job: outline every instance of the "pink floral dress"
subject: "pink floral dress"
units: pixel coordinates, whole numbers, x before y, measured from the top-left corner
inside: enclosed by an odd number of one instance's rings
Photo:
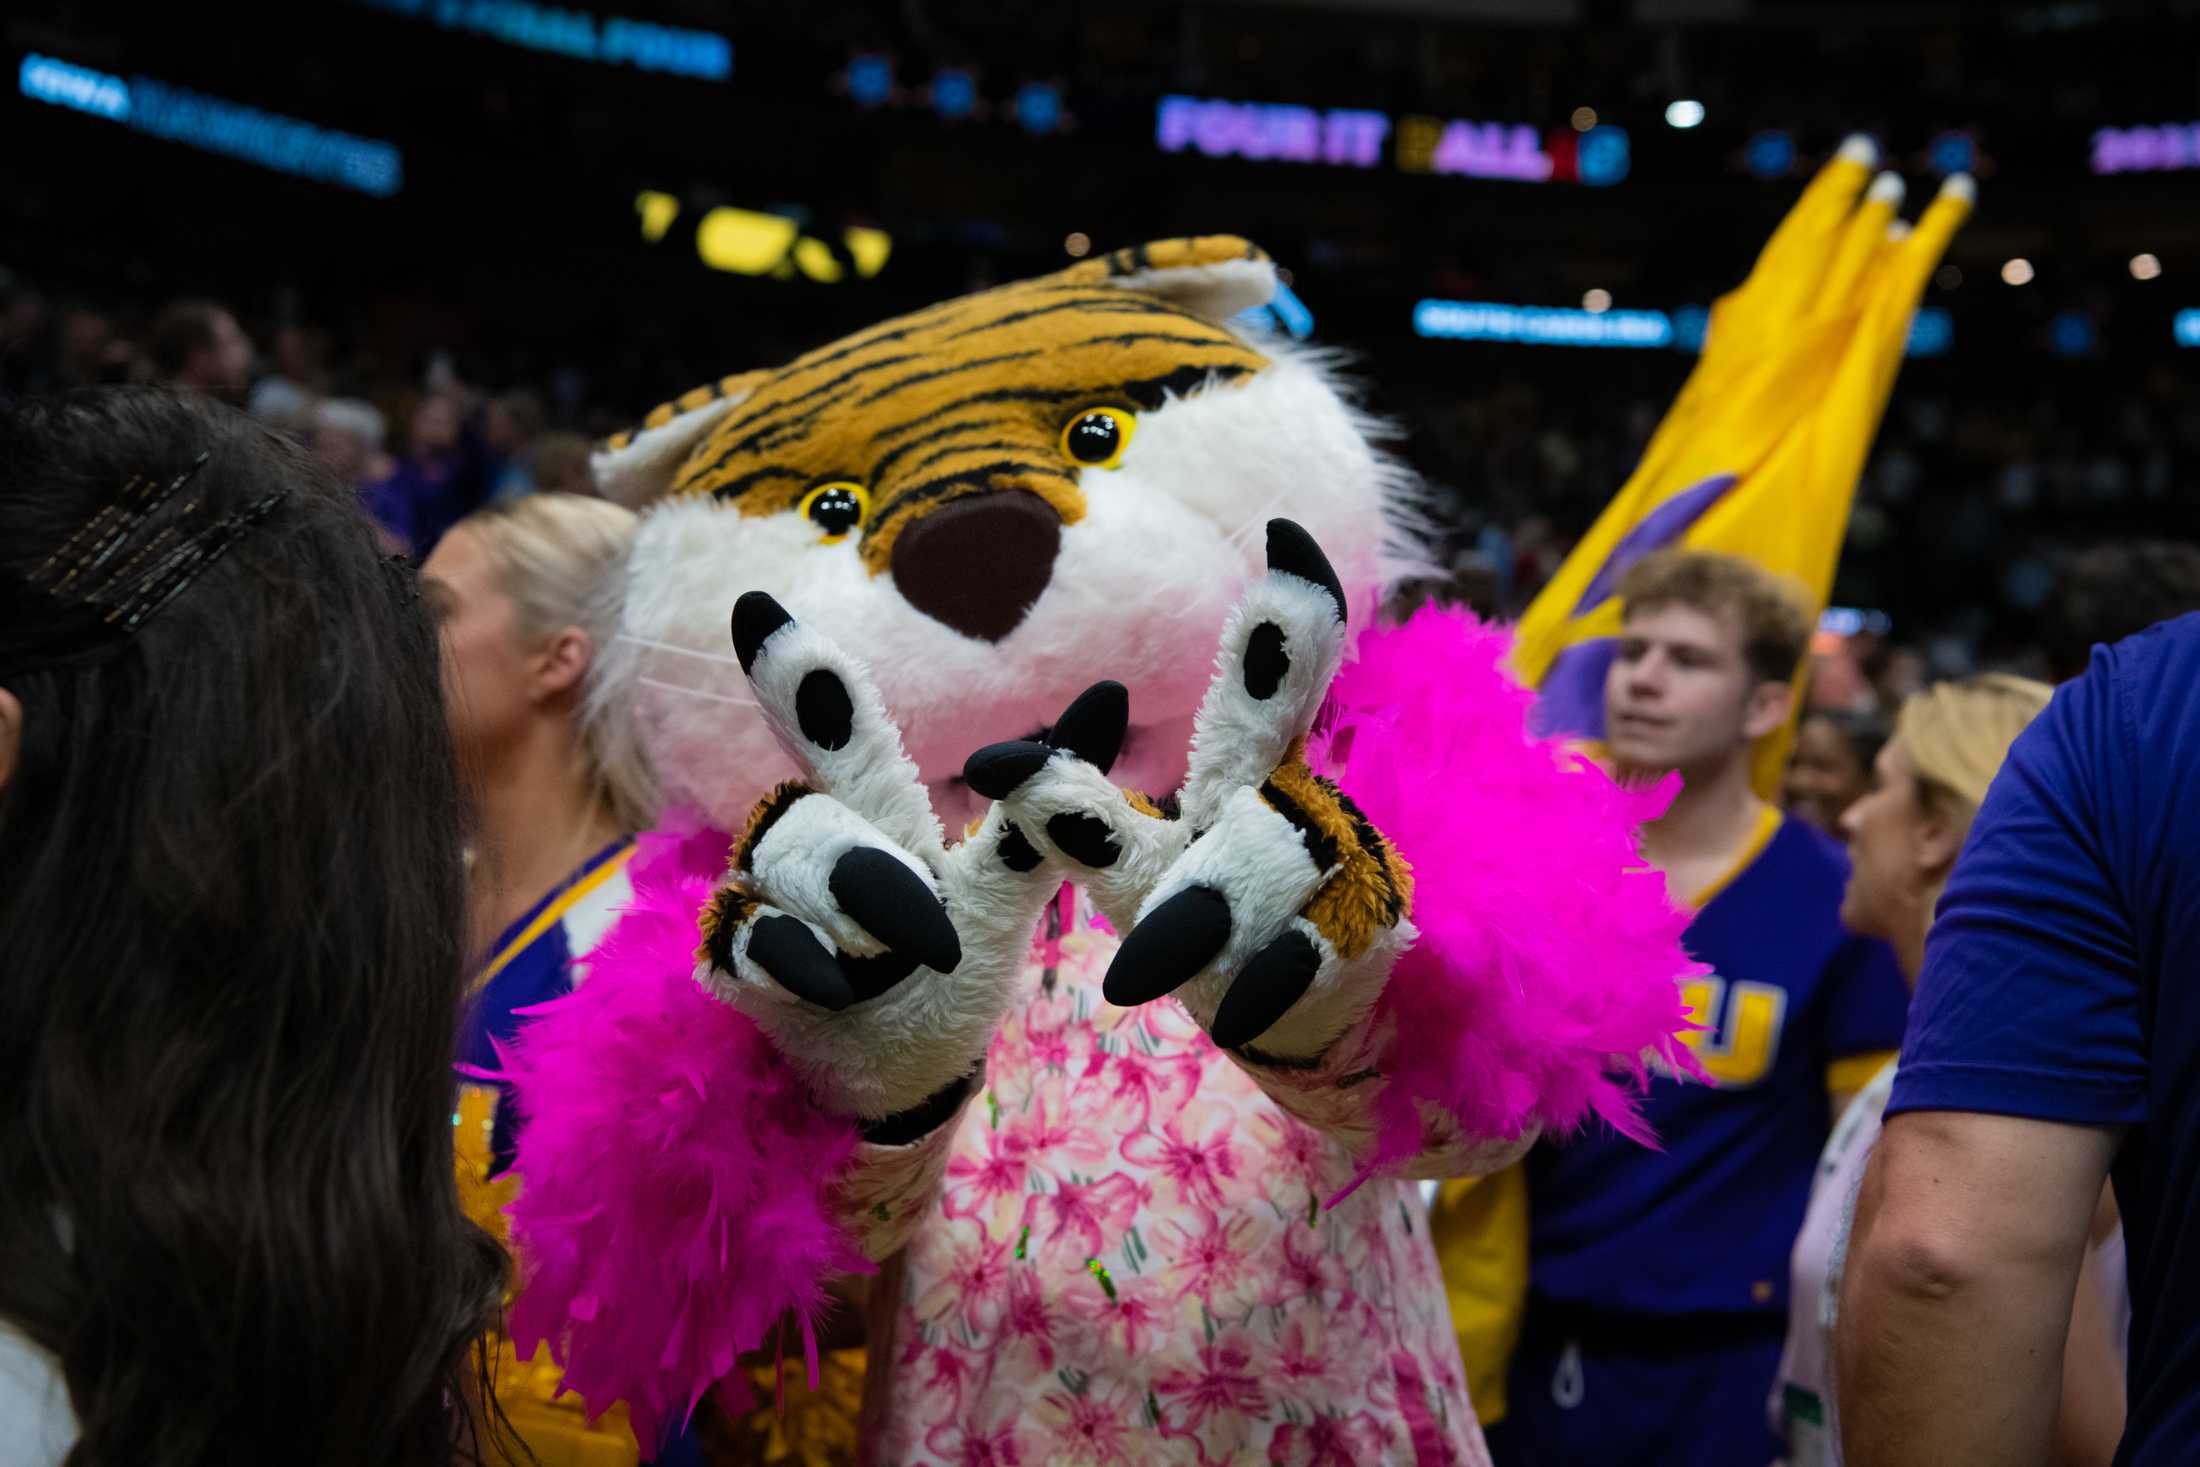
[[[862,1146],[839,1200],[870,1254],[889,1259],[872,1300],[865,1442],[878,1467],[1094,1463],[1487,1464],[1471,1406],[1418,1190],[1400,1175],[1369,1182],[1328,1208],[1373,1139],[1368,1112],[1383,1035],[1350,1034],[1311,1070],[1261,1067],[1218,1050],[1173,1000],[1122,1010],[1103,1002],[1099,985],[1117,941],[1066,891],[1035,954],[1029,1003],[1006,1021],[989,1050],[985,1088],[942,1130],[910,1147]],[[1517,1155],[1524,1142],[1433,1147],[1406,1170],[1430,1176],[1494,1170]]]

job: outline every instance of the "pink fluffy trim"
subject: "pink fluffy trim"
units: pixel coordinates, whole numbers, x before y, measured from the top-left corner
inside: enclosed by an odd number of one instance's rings
[[[815,1379],[815,1327],[827,1305],[827,1280],[872,1268],[832,1219],[827,1193],[857,1139],[852,1125],[819,1114],[761,1032],[743,1015],[706,995],[692,978],[699,911],[724,867],[727,837],[691,827],[686,832],[646,835],[630,866],[635,902],[584,964],[585,981],[573,994],[538,1007],[502,1059],[522,1117],[515,1168],[522,1185],[508,1212],[525,1285],[512,1310],[511,1331],[523,1360],[546,1338],[592,1415],[624,1399],[637,1440],[647,1449],[665,1423],[683,1421],[704,1393],[723,1380],[737,1410],[751,1394],[735,1358],[770,1343],[775,1324],[791,1311]]]
[[[1680,1071],[1701,1074],[1677,1034],[1689,1028],[1678,980],[1701,972],[1680,941],[1688,920],[1637,852],[1637,826],[1663,812],[1678,784],[1672,776],[1651,789],[1625,789],[1587,759],[1525,732],[1532,696],[1503,667],[1511,636],[1463,612],[1428,608],[1398,628],[1368,634],[1334,684],[1310,753],[1414,867],[1412,918],[1421,936],[1397,966],[1379,1003],[1377,1020],[1395,1023],[1374,1170],[1421,1150],[1426,1109],[1448,1114],[1471,1137],[1516,1137],[1533,1122],[1562,1135],[1596,1114],[1638,1141],[1655,1144],[1635,1105],[1651,1054]]]

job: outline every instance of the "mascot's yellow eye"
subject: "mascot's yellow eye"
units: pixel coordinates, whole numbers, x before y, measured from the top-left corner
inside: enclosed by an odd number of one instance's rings
[[[1061,446],[1065,455],[1080,464],[1106,469],[1117,468],[1134,434],[1136,417],[1130,410],[1116,407],[1095,407],[1084,411],[1070,421],[1063,430]]]
[[[868,492],[860,485],[849,481],[835,481],[813,487],[800,503],[800,512],[823,532],[825,544],[837,543],[862,524],[870,508]]]

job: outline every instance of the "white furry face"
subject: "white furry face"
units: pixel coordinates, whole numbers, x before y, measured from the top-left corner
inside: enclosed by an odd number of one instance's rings
[[[1033,734],[1092,682],[1111,677],[1130,689],[1132,733],[1114,777],[1124,785],[1166,793],[1182,781],[1193,714],[1212,674],[1216,643],[1230,609],[1262,569],[1265,522],[1280,515],[1304,524],[1330,557],[1349,596],[1355,632],[1372,618],[1382,585],[1412,567],[1414,515],[1404,474],[1370,443],[1372,426],[1345,403],[1317,357],[1260,342],[1273,364],[1236,382],[1221,382],[1142,414],[1118,468],[1084,467],[1078,478],[1087,513],[1064,528],[1050,578],[1022,621],[997,642],[966,635],[916,609],[887,573],[872,574],[852,541],[826,545],[801,514],[745,515],[704,495],[667,502],[646,516],[630,559],[622,631],[599,664],[598,699],[630,710],[671,803],[696,807],[723,829],[739,829],[753,803],[794,767],[772,740],[735,661],[729,633],[730,608],[743,592],[763,589],[866,665],[950,828],[975,814],[979,803],[958,781],[962,760],[985,743]]]

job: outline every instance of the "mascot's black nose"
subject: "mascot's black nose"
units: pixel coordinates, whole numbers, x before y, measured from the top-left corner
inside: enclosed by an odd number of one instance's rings
[[[1056,512],[1038,497],[1022,490],[973,495],[947,502],[906,527],[896,539],[890,566],[896,587],[918,610],[956,630],[987,641],[1000,641],[1020,623],[1048,584],[1061,540],[1061,521]]]

